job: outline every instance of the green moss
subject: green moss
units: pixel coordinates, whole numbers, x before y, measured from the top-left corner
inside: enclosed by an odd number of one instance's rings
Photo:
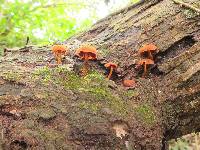
[[[92,88],[84,89],[84,91],[89,93],[91,95],[95,97],[97,101],[102,100],[103,100],[107,97],[108,93],[107,89],[105,89],[101,87],[96,87]]]
[[[33,75],[36,80],[43,81],[41,82],[45,84],[43,85],[49,84],[54,85],[59,87],[60,86],[64,88],[64,90],[70,90],[74,92],[78,95],[80,94],[81,95],[80,104],[79,108],[84,108],[89,109],[95,112],[96,112],[102,108],[100,107],[110,107],[110,109],[122,116],[126,115],[131,108],[121,96],[119,91],[115,93],[110,87],[109,89],[109,82],[113,82],[106,79],[105,76],[96,71],[90,71],[85,77],[81,77],[74,73],[69,71],[65,68],[58,67],[56,68],[50,69],[46,67],[40,69],[35,71]],[[130,92],[129,96],[133,94],[134,93]],[[84,101],[87,100],[87,103]]]
[[[19,81],[22,77],[22,76],[19,72],[9,71],[8,72],[4,72],[2,76],[5,80],[14,81]]]
[[[119,97],[115,96],[111,96],[110,98],[109,96],[109,104],[110,108],[122,116],[124,116],[128,115],[129,111],[130,113],[131,108],[124,100]]]
[[[47,84],[51,79],[52,74],[51,76],[51,71],[48,67],[44,66],[46,67],[43,67],[34,71],[32,74],[32,78],[35,79],[38,77],[40,77],[40,81],[44,84]]]
[[[80,103],[79,104],[79,108],[84,109],[88,109],[95,113],[98,111],[99,111],[100,107],[98,104],[99,103],[92,103],[84,101]]]
[[[103,75],[96,71],[93,70],[89,72],[90,73],[83,78],[86,80],[92,81],[96,80],[101,81],[105,79],[105,77]]]
[[[131,98],[137,96],[138,94],[136,90],[128,90],[123,92],[123,96],[124,96],[130,99]]]
[[[152,125],[156,120],[155,112],[154,112],[152,107],[151,106],[147,104],[143,104],[143,105],[138,106],[135,110],[136,113],[139,118],[140,119],[145,123],[149,124],[147,125]]]
[[[194,18],[199,15],[199,13],[189,9],[185,9],[183,12],[187,19],[188,18],[189,19]]]
[[[65,85],[63,86],[67,89],[73,90],[76,90],[89,93],[93,95],[101,96],[105,96],[107,92],[106,86],[104,82],[105,82],[104,79],[105,77],[102,75],[98,73],[93,71],[94,72],[90,72],[87,76],[83,77],[81,77],[72,72],[67,72],[66,74],[66,78],[61,79],[61,82]]]

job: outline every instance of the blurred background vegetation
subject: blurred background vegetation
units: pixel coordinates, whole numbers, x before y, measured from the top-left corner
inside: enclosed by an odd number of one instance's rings
[[[50,43],[54,41],[61,41],[65,40],[76,33],[87,29],[99,19],[104,17],[113,11],[122,7],[125,7],[127,4],[136,2],[139,0],[0,0],[0,46],[1,52],[4,47],[9,47],[24,46],[27,38],[31,39],[29,44],[38,45],[42,45]]]
[[[30,40],[29,44],[34,45],[43,45],[55,42],[56,41],[63,41],[75,34],[82,31],[86,30],[93,24],[98,20],[106,16],[110,13],[127,5],[138,1],[140,0],[0,0],[0,55],[1,55],[5,47],[21,47],[25,46],[27,38],[31,39]],[[170,141],[170,150],[200,150],[200,138],[199,134],[191,134],[181,138]]]

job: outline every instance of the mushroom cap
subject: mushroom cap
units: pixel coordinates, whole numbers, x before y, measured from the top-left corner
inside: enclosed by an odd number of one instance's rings
[[[123,85],[126,87],[135,87],[136,83],[135,84],[135,80],[123,80]]]
[[[154,64],[154,61],[150,59],[144,59],[140,60],[137,64],[139,65],[148,64]]]
[[[139,52],[141,54],[148,51],[152,51],[152,52],[157,50],[157,47],[153,44],[146,44],[148,45],[144,45],[141,49],[140,47]]]
[[[110,68],[113,67],[114,69],[117,68],[117,64],[110,62],[109,62],[104,65],[106,68]]]
[[[81,58],[81,59],[85,59],[85,54],[88,54],[88,60],[93,60],[97,59],[97,51],[95,47],[89,45],[85,45],[83,46],[82,46],[78,49],[77,50],[75,54],[77,56]]]
[[[65,54],[67,52],[68,48],[66,46],[62,45],[53,45],[52,48],[53,53],[58,53]]]

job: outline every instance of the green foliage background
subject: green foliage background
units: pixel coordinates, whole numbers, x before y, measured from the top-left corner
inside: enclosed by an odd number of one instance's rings
[[[4,45],[10,47],[16,46],[20,46],[24,45],[27,37],[30,37],[31,43],[36,44],[44,44],[52,41],[65,39],[81,30],[83,30],[92,24],[93,21],[97,19],[94,9],[88,6],[90,5],[88,1],[80,0],[70,0],[66,1],[60,0],[55,1],[43,0],[38,1],[30,0],[26,2],[22,0],[16,0],[10,1],[4,0],[0,0],[1,5],[0,6],[0,42],[1,46]],[[79,13],[82,9],[87,7],[92,10],[90,16],[84,20],[79,23],[78,18],[74,18],[73,15]],[[35,32],[40,32],[44,33],[42,37],[37,37]]]
[[[106,3],[106,0],[0,0],[0,54],[4,47],[17,47],[24,46],[26,42],[28,36],[30,40],[30,44],[39,44],[41,45],[50,43],[54,41],[61,41],[65,40],[71,36],[90,27],[94,22],[100,18],[97,11],[100,4]],[[119,7],[120,6],[116,4],[120,1],[126,3],[138,1],[139,0],[118,0],[117,3],[112,6],[110,12]],[[85,10],[88,16],[81,16],[85,19],[80,19],[80,16]]]

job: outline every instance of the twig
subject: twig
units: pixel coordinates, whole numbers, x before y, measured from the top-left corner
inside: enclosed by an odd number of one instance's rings
[[[179,0],[172,0],[177,4],[179,4],[190,9],[199,13],[200,13],[200,9],[197,8],[189,4]]]
[[[30,39],[28,35],[26,41],[25,46],[28,45]]]

